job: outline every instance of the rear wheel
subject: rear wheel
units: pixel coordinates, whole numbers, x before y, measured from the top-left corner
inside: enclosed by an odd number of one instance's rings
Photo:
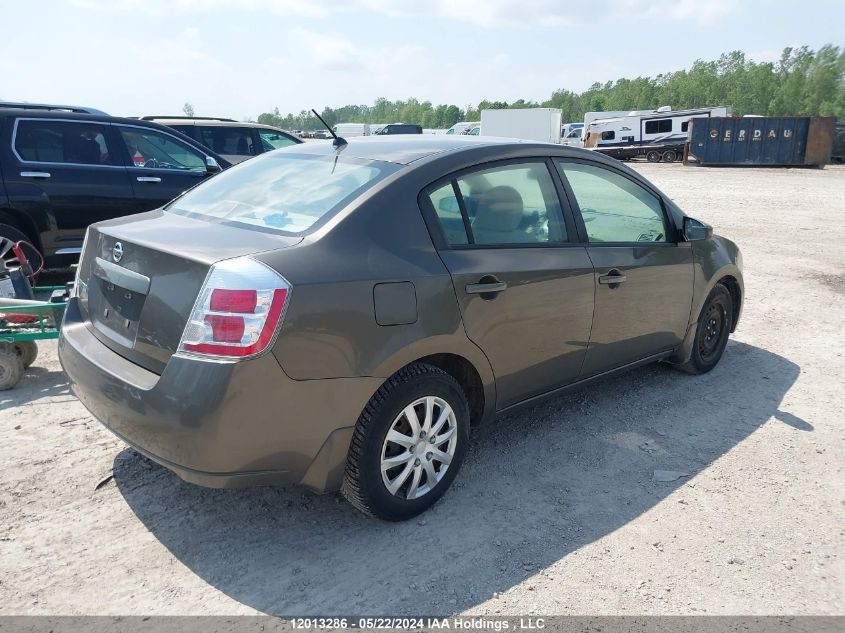
[[[673,150],[668,150],[662,153],[662,158],[663,162],[669,163],[674,162],[677,158],[677,153]]]
[[[647,152],[646,157],[647,161],[652,163],[656,163],[660,161],[661,156],[659,152],[655,150],[650,150],[652,151]]]
[[[21,342],[15,343],[15,348],[22,361],[24,368],[30,367],[36,359],[38,354],[38,348],[35,341],[25,341]]]
[[[697,325],[696,334],[690,359],[681,368],[689,373],[702,374],[710,371],[717,365],[725,349],[733,320],[733,305],[730,293],[724,285],[718,283],[713,289],[708,297],[700,314]]]
[[[24,368],[22,360],[16,349],[11,345],[7,343],[0,343],[0,391],[14,388],[24,374]]]
[[[426,510],[440,498],[456,476],[467,450],[469,427],[469,411],[466,398],[460,386],[452,376],[431,365],[416,363],[402,370],[387,381],[372,398],[358,420],[350,447],[342,493],[353,505],[366,514],[390,521],[406,520]]]
[[[17,260],[15,255],[10,249],[10,242],[15,243],[22,241],[29,244],[31,240],[28,236],[19,229],[11,224],[5,223],[0,220],[0,238],[6,238],[0,240],[0,256],[9,266],[17,266]],[[29,260],[30,264],[35,267],[41,255],[32,246],[24,245],[22,249],[25,255]]]

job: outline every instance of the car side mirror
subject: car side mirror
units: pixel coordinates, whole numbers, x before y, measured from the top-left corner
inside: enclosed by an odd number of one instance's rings
[[[457,198],[453,197],[447,197],[441,199],[438,204],[438,209],[443,212],[455,214],[460,214],[460,209],[459,204]]]
[[[219,164],[216,159],[208,155],[205,160],[206,160],[206,170],[208,174],[215,174],[221,171],[221,168]]]
[[[713,230],[711,226],[705,223],[690,217],[684,217],[683,226],[683,234],[685,241],[696,241],[705,240],[711,238],[713,234]]]

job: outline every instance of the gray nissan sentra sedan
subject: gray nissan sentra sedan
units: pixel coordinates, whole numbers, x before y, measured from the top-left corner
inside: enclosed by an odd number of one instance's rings
[[[304,144],[264,154],[222,173],[156,211],[95,224],[89,230],[59,345],[60,359],[80,400],[106,427],[143,454],[196,484],[225,487],[296,482],[320,492],[340,490],[361,511],[388,520],[408,519],[432,505],[451,484],[466,453],[470,429],[513,407],[649,362],[668,361],[693,374],[707,372],[717,364],[738,321],[743,299],[741,257],[737,246],[685,214],[652,184],[619,162],[586,150],[517,141],[428,136],[412,138],[354,139],[347,144]]]

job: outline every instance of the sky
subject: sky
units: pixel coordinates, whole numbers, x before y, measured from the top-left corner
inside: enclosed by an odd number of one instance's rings
[[[196,115],[253,118],[276,107],[283,113],[356,103],[369,105],[377,98],[415,98],[465,107],[483,100],[547,99],[556,88],[583,91],[596,81],[657,74],[689,67],[695,59],[715,59],[723,52],[740,49],[757,61],[775,61],[785,46],[845,45],[845,0],[768,1],[753,0],[285,0],[0,0],[0,100],[87,105],[120,116],[179,114],[185,101],[193,104]]]

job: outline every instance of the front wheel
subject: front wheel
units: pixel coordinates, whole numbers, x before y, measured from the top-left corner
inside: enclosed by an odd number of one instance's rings
[[[689,373],[702,374],[710,371],[717,365],[725,349],[733,320],[733,303],[730,293],[724,285],[718,283],[710,293],[699,316],[694,343],[690,359],[681,368]]]
[[[356,425],[347,460],[346,472],[342,492],[353,505],[366,514],[390,521],[406,520],[426,510],[440,498],[456,476],[467,450],[469,431],[469,411],[466,398],[460,386],[452,376],[431,365],[415,363],[400,371],[382,385],[364,409]]]

